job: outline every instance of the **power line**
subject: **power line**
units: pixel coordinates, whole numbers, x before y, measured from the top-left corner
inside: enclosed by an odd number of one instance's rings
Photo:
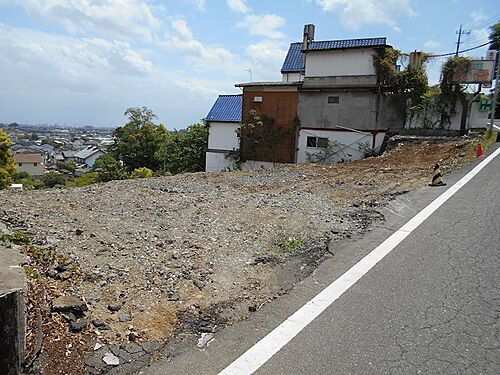
[[[479,26],[475,27],[475,29],[479,29],[484,27],[486,26],[490,26],[494,23],[497,23],[499,18],[500,18],[500,13],[499,13],[494,16],[486,21],[486,22]]]
[[[453,55],[470,51],[483,47],[490,44],[489,40],[488,42],[477,46],[459,51],[449,53],[434,55],[430,55],[427,57],[442,57],[449,56]]]

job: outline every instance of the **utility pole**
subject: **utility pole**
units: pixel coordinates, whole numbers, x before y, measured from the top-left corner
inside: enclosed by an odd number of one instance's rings
[[[461,36],[464,35],[469,35],[471,34],[471,30],[465,31],[462,30],[462,25],[460,25],[459,31],[456,32],[458,35],[457,47],[455,56],[458,56],[461,40]]]
[[[492,106],[490,122],[489,129],[489,133],[493,132],[493,127],[495,119],[496,106],[498,95],[499,88],[500,74],[500,57],[497,57],[496,76],[494,92]],[[500,54],[500,50],[497,50],[497,55],[499,55]]]
[[[252,71],[250,67],[249,69],[243,70],[249,73],[250,77],[250,82],[254,81],[253,80],[252,73]]]

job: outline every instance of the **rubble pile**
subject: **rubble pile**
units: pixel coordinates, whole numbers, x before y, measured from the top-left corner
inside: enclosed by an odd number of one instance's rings
[[[61,257],[41,268],[40,278],[45,284],[52,310],[46,313],[65,322],[67,335],[84,335],[87,353],[87,370],[97,375],[127,361],[131,362],[148,352],[143,345],[165,342],[180,332],[192,334],[195,346],[202,333],[205,341],[225,325],[245,318],[265,303],[288,291],[295,283],[310,274],[328,251],[328,244],[334,240],[360,235],[382,215],[376,210],[394,196],[427,184],[433,163],[456,167],[470,160],[465,140],[439,144],[399,145],[386,156],[340,165],[291,165],[269,170],[212,174],[200,173],[169,177],[118,181],[79,188],[16,192],[0,192],[0,220],[30,237],[33,248],[51,250]],[[43,350],[50,352],[51,342],[44,342]]]

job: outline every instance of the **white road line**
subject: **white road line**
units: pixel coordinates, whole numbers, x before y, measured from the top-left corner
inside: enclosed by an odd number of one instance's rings
[[[351,287],[398,245],[433,213],[492,161],[500,152],[500,148],[484,160],[471,171],[432,202],[372,251],[293,314],[233,362],[219,374],[224,375],[235,375],[252,374],[263,365],[275,354],[296,336],[302,330]]]

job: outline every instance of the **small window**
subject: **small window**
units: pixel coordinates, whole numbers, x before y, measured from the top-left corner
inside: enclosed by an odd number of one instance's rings
[[[329,96],[328,99],[328,103],[331,104],[338,104],[339,102],[339,96]]]
[[[311,148],[327,148],[329,143],[328,138],[316,137],[307,137],[307,143],[306,147]]]
[[[37,165],[38,167],[38,163],[34,163],[35,168]]]
[[[315,148],[317,147],[317,137],[307,137],[307,143],[306,147]]]
[[[318,138],[317,141],[317,147],[320,148],[327,148],[328,146],[328,138]]]
[[[22,167],[22,163],[18,163],[18,166],[21,167]]]

